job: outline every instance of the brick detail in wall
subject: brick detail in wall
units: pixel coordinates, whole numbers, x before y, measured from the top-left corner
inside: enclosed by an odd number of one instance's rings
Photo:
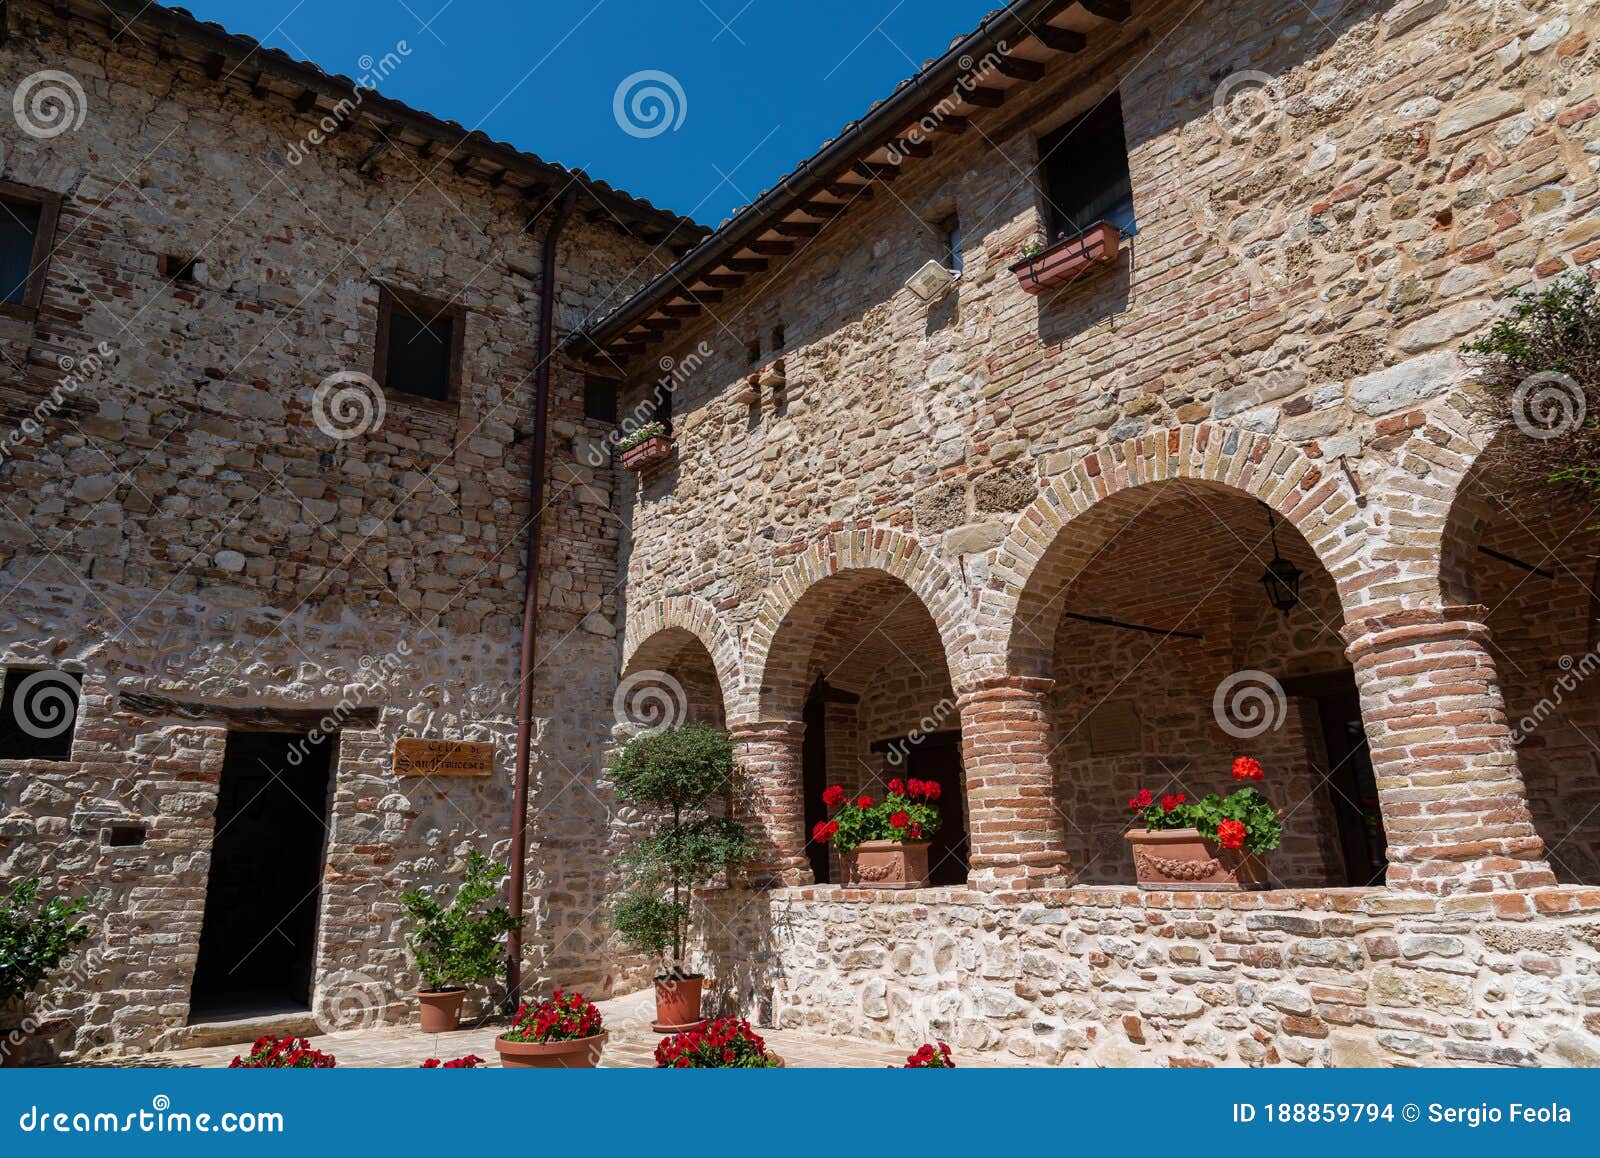
[[[1527,808],[1522,778],[1514,752],[1481,607],[1449,607],[1434,611],[1420,610],[1360,621],[1346,627],[1388,836],[1390,885],[1439,892],[1531,888],[1555,882]]]
[[[731,731],[736,744],[736,760],[745,783],[739,795],[738,818],[748,825],[759,846],[756,857],[742,870],[742,877],[751,884],[811,884],[813,879],[805,851],[802,748],[804,729],[800,723],[767,722],[732,726]]]
[[[1001,677],[970,686],[958,695],[969,818],[971,881],[976,887],[1022,888],[1065,877],[1068,871],[1065,821],[1058,800],[1051,767],[1051,679]]]

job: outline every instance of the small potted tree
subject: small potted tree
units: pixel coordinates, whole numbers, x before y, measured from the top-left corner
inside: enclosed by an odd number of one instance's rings
[[[612,903],[612,924],[626,944],[663,962],[656,979],[656,1032],[671,1033],[700,1025],[703,977],[684,968],[692,891],[750,858],[755,847],[744,827],[735,820],[713,815],[708,805],[730,793],[734,769],[732,740],[727,734],[705,725],[695,724],[640,733],[616,749],[609,772],[621,798],[649,813],[656,821],[655,830],[639,840],[621,861],[626,888]]]
[[[580,993],[556,989],[551,997],[531,1007],[525,1003],[520,1006],[510,1029],[496,1038],[495,1044],[503,1068],[592,1068],[598,1065],[607,1036],[600,1011]]]
[[[831,819],[817,822],[812,834],[815,841],[833,844],[840,854],[845,884],[877,888],[908,889],[924,887],[928,874],[928,839],[939,829],[940,814],[936,804],[943,791],[937,781],[890,779],[886,799],[876,802],[867,794],[849,800],[842,786],[830,786],[823,792],[823,803],[836,811]]]
[[[422,890],[408,892],[401,902],[416,926],[407,938],[425,987],[416,993],[421,1009],[421,1029],[428,1034],[457,1030],[467,985],[481,983],[498,975],[504,965],[501,937],[521,923],[504,906],[482,907],[497,894],[507,869],[474,850],[470,855],[464,877],[448,907],[440,899],[449,892],[444,885],[437,896]]]
[[[1233,762],[1232,776],[1244,785],[1225,797],[1213,793],[1198,801],[1190,801],[1185,794],[1169,794],[1158,798],[1147,788],[1129,798],[1129,807],[1138,814],[1144,825],[1125,834],[1133,850],[1138,885],[1149,888],[1228,891],[1267,888],[1268,880],[1264,857],[1281,842],[1282,826],[1276,810],[1253,785],[1264,777],[1260,763],[1243,755]]]
[[[46,902],[38,901],[39,879],[25,879],[12,882],[8,896],[0,899],[0,1067],[20,1067],[26,1043],[40,1024],[25,1013],[22,1001],[89,937],[89,930],[75,920],[89,902],[87,896],[71,899],[60,895]]]
[[[673,443],[666,426],[658,421],[652,421],[622,436],[616,445],[624,468],[630,471],[638,472],[671,456]]]

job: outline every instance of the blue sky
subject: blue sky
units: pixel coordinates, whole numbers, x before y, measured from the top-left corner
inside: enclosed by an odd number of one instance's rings
[[[194,14],[345,75],[360,76],[365,58],[378,61],[404,40],[410,52],[377,86],[384,94],[588,173],[712,226],[749,201],[957,37],[973,29],[997,0],[656,0],[182,0]],[[672,78],[637,80],[633,90],[656,88],[679,106],[672,82],[683,95],[681,125],[658,132],[646,93],[642,114],[629,114],[635,135],[623,130],[614,114],[615,98],[624,79],[652,71]]]

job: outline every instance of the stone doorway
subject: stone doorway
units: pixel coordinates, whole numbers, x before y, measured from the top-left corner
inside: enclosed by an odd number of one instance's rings
[[[1320,731],[1336,839],[1343,859],[1347,886],[1382,886],[1387,868],[1386,841],[1375,775],[1361,713],[1359,691],[1352,672],[1346,671],[1284,680],[1285,693],[1307,702],[1302,711],[1308,723],[1315,721]]]
[[[284,733],[230,732],[219,789],[203,923],[190,1004],[190,1024],[309,1009],[320,898],[328,831],[333,745],[328,737]]]

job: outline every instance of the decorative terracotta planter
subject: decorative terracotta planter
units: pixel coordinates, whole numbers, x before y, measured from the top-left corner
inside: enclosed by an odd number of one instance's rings
[[[1113,223],[1102,221],[1092,225],[1081,233],[1056,242],[1037,253],[1010,266],[1025,292],[1036,295],[1047,289],[1067,283],[1091,265],[1112,263],[1117,257],[1120,246],[1120,232]]]
[[[19,1068],[23,1066],[23,1055],[30,1033],[26,1028],[14,1025],[0,1026],[0,1068]]]
[[[671,438],[667,436],[657,435],[623,451],[621,458],[624,469],[635,472],[641,471],[652,465],[662,462],[671,457],[673,444]]]
[[[608,1033],[603,1032],[586,1038],[555,1042],[515,1042],[496,1037],[495,1046],[503,1068],[595,1068],[599,1062]]]
[[[1263,889],[1269,886],[1264,858],[1240,850],[1226,849],[1204,838],[1193,827],[1167,830],[1134,829],[1125,834],[1133,850],[1137,882],[1141,887],[1179,890],[1230,891]]]
[[[905,889],[924,888],[928,875],[929,841],[864,841],[849,852],[841,855],[845,884],[859,887]]]
[[[415,995],[420,1004],[420,1027],[422,1032],[432,1034],[456,1031],[459,1027],[460,1013],[466,991],[463,987],[431,991],[417,991]]]
[[[697,1028],[705,1022],[700,1013],[704,979],[700,976],[662,977],[655,979],[656,1019],[652,1026],[654,1032],[662,1034],[674,1034]]]

